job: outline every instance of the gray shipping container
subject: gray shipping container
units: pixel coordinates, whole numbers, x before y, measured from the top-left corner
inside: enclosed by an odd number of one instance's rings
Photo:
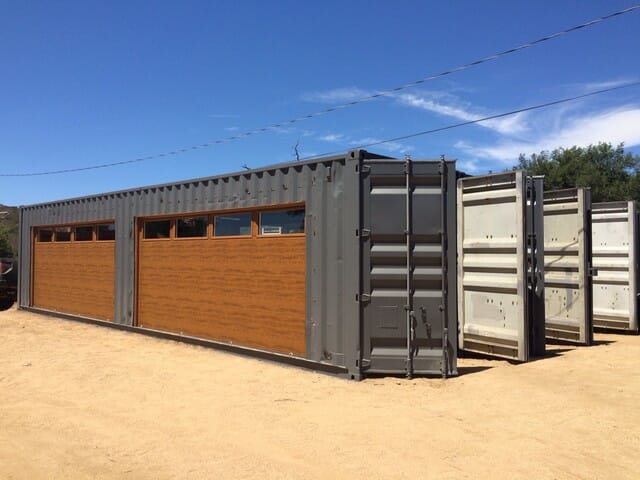
[[[368,374],[434,374],[446,376],[457,374],[455,242],[456,236],[455,163],[450,161],[401,161],[355,149],[344,155],[272,166],[260,169],[21,207],[19,304],[21,308],[203,344],[325,370],[357,380]],[[304,209],[304,279],[303,318],[299,318],[302,349],[299,354],[242,343],[242,329],[254,329],[259,316],[251,315],[233,325],[241,339],[237,341],[182,333],[181,327],[142,329],[138,315],[140,288],[140,244],[147,221],[191,215],[209,218],[208,238],[213,238],[215,212],[261,212],[263,208],[275,209],[280,205]],[[38,279],[51,259],[46,252],[60,239],[70,255],[81,255],[81,234],[97,241],[100,222],[112,222],[115,232],[113,242],[113,276],[112,313],[105,318],[40,305],[33,288],[47,289]],[[166,292],[190,291],[179,265],[170,264],[177,283],[166,288]],[[270,226],[254,235],[265,237],[281,233]],[[225,319],[212,308],[209,321],[214,323]],[[268,279],[269,269],[261,269],[255,276]],[[40,257],[38,269],[33,266],[36,248]],[[171,245],[158,238],[148,245]],[[171,238],[179,221],[172,219]]]
[[[528,177],[521,171],[458,179],[457,191],[458,213],[458,290],[459,346],[461,350],[522,361],[544,354],[545,349],[544,326],[544,272],[543,243],[544,233],[543,210],[543,182],[541,177]]]

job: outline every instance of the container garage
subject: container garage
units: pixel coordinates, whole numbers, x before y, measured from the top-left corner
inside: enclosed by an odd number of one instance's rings
[[[593,266],[594,270],[593,285],[593,322],[595,327],[628,331],[638,333],[639,328],[638,315],[638,283],[640,271],[639,266],[638,214],[636,202],[593,203],[592,218]]]
[[[279,165],[238,173],[21,207],[19,304],[21,308],[202,343],[327,370],[353,379],[374,373],[455,375],[457,354],[455,162],[445,161],[401,161],[354,149],[345,155]]]

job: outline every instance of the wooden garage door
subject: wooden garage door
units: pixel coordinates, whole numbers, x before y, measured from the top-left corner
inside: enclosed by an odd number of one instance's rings
[[[298,207],[286,211],[230,213],[139,222],[137,321],[139,326],[232,343],[277,352],[305,355],[305,256],[304,209]],[[293,220],[284,226],[273,216]]]
[[[91,225],[40,228],[35,230],[32,278],[32,306],[39,308],[104,320],[112,320],[114,307],[114,235],[113,224],[99,226]]]

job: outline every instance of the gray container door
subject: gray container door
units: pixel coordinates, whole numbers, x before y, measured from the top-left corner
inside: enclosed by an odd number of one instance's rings
[[[593,340],[592,313],[591,252],[591,198],[589,189],[579,188],[574,189],[546,192],[544,196],[544,276],[545,286],[546,338],[568,341],[590,346]]]
[[[594,204],[592,214],[593,264],[594,269],[593,288],[593,322],[595,327],[618,329],[638,332],[637,278],[638,272],[638,228],[635,202],[608,203]]]
[[[371,161],[361,165],[362,217],[361,221],[362,303],[362,365],[364,373],[441,374],[445,376],[455,373],[455,339],[449,339],[446,290],[447,285],[446,268],[447,260],[446,217],[447,166],[445,162],[401,162],[397,161]],[[449,174],[455,176],[455,169]]]
[[[458,291],[459,349],[521,361],[525,361],[544,352],[544,299],[542,242],[543,228],[542,181],[538,178],[526,177],[522,171],[467,178],[458,180],[457,195],[458,207]]]

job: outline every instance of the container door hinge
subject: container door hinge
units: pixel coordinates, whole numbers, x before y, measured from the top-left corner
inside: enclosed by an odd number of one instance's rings
[[[356,294],[356,302],[363,304],[369,303],[371,301],[371,297],[370,294]]]
[[[362,238],[369,238],[371,233],[370,229],[362,228],[363,229],[356,230],[356,236],[360,236]]]
[[[371,169],[372,168],[368,165],[362,164],[361,166],[360,164],[359,172],[361,175],[365,175],[370,173]]]

